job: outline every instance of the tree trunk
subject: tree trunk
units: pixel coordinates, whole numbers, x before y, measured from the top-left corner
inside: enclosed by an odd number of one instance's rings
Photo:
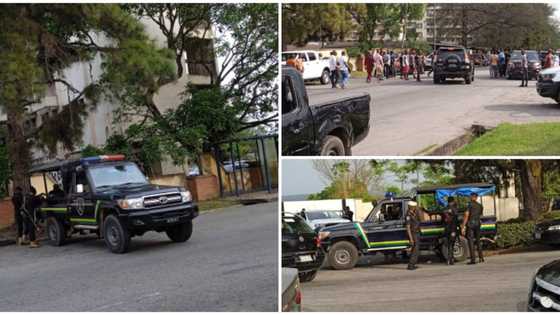
[[[21,187],[25,194],[29,192],[30,183],[28,173],[30,162],[30,155],[29,146],[25,138],[24,130],[25,112],[17,110],[17,107],[8,105],[6,108],[7,115],[8,137],[7,145],[8,153],[8,157],[11,164],[12,172],[13,187]]]
[[[520,173],[521,187],[523,199],[523,207],[529,218],[533,220],[537,218],[539,213],[543,208],[542,174],[542,162],[538,160],[517,160],[516,163],[519,167]]]

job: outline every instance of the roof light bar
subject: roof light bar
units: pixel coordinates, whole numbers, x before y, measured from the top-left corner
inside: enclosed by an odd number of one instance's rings
[[[121,154],[122,155],[106,155],[89,157],[80,159],[80,162],[85,163],[94,163],[110,161],[121,161],[125,159],[125,156]]]

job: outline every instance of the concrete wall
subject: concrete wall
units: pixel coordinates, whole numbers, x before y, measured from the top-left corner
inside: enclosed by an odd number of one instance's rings
[[[8,226],[14,223],[14,212],[13,205],[10,198],[6,198],[4,199],[0,199],[0,228]]]

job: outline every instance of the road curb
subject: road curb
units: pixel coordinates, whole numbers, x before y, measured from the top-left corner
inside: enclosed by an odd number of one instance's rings
[[[428,150],[422,154],[424,155],[447,156],[453,155],[460,149],[466,145],[470,143],[475,139],[483,135],[487,132],[495,128],[496,127],[490,126],[486,126],[474,124],[465,133],[457,137],[456,137],[442,145],[434,147],[432,150]]]

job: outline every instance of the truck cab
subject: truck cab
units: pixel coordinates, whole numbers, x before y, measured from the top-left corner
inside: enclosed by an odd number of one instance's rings
[[[362,222],[344,223],[321,229],[319,233],[322,248],[326,251],[328,264],[333,268],[338,270],[354,268],[360,256],[380,253],[390,254],[406,250],[410,247],[406,226],[405,217],[408,210],[408,201],[413,200],[420,201],[420,206],[427,196],[436,195],[443,191],[453,196],[465,196],[474,190],[488,194],[493,193],[494,186],[490,184],[470,184],[466,185],[460,185],[417,188],[415,197],[403,197],[383,199],[376,205]],[[443,259],[452,254],[457,262],[467,260],[467,240],[462,235],[453,246],[453,253],[447,253],[447,240],[444,234],[445,226],[441,214],[445,206],[434,197],[432,206],[423,205],[423,219],[420,226],[420,249],[434,252]],[[494,207],[494,215],[482,217],[481,233],[483,240],[492,242],[496,234],[496,220]],[[466,209],[465,204],[460,210],[459,220]]]
[[[47,232],[50,242],[56,246],[63,245],[68,238],[77,233],[94,233],[105,242],[108,248],[114,253],[124,253],[128,251],[131,237],[140,236],[149,231],[165,232],[173,242],[186,242],[192,234],[192,220],[198,216],[198,207],[193,201],[190,192],[181,187],[164,186],[151,184],[135,163],[125,160],[124,155],[113,155],[82,158],[77,160],[58,162],[33,168],[30,173],[42,173],[47,191],[46,176],[58,179],[63,192],[58,194],[49,193],[42,207],[38,209],[47,222]]]

